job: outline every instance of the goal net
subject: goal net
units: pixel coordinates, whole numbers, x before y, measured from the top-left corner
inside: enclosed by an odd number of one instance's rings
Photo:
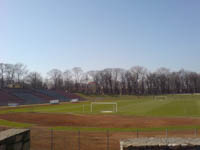
[[[157,100],[166,100],[167,98],[167,96],[154,96],[154,99]]]
[[[105,113],[114,112],[118,112],[118,107],[117,103],[113,102],[92,102],[91,105],[91,112],[100,112]]]

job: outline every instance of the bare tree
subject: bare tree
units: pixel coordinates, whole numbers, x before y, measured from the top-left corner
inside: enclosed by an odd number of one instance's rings
[[[15,82],[15,76],[16,70],[15,65],[11,64],[5,64],[5,75],[7,84],[14,84]]]
[[[57,69],[53,69],[51,70],[47,73],[53,83],[55,89],[61,88],[63,83],[62,75],[62,71],[61,71]]]
[[[71,81],[72,79],[72,74],[70,70],[66,70],[63,74],[63,79],[66,81]]]
[[[43,80],[41,74],[37,72],[30,72],[26,78],[26,82],[29,84],[31,84],[29,85],[33,88],[42,88],[43,86]]]
[[[20,63],[14,64],[8,64],[0,63],[0,86],[1,88],[5,87],[10,84],[14,84],[16,83],[21,84],[25,82],[28,87],[35,88],[47,88],[62,89],[66,90],[70,92],[77,92],[99,94],[133,94],[137,95],[152,94],[157,94],[180,93],[195,93],[200,92],[200,74],[196,72],[186,71],[182,68],[180,71],[172,72],[166,68],[159,68],[154,72],[150,72],[145,68],[141,66],[135,66],[128,70],[123,69],[119,68],[107,68],[102,70],[96,71],[83,72],[83,71],[80,67],[76,67],[71,70],[67,70],[63,73],[57,69],[53,69],[48,72],[48,76],[49,78],[43,81],[42,76],[37,72],[32,72],[27,75],[28,69],[27,71],[26,66]]]
[[[169,81],[170,70],[166,68],[159,68],[156,72],[157,78],[157,82],[158,80],[157,84],[159,87],[159,91],[163,94],[169,93],[169,87],[170,87],[169,85],[170,81],[169,83],[170,79]]]
[[[79,92],[80,90],[80,80],[83,73],[83,70],[79,67],[75,67],[72,69],[75,82],[75,90]]]
[[[68,92],[72,92],[74,87],[73,77],[71,76],[73,76],[71,71],[70,70],[66,70],[63,74],[64,86],[65,90],[70,91]]]
[[[82,75],[83,71],[80,67],[75,67],[72,69],[74,76],[76,84],[77,83],[79,83]]]
[[[122,74],[124,71],[124,69],[118,68],[113,68],[112,70],[112,74],[113,86],[113,90],[115,94],[120,94],[121,96],[122,92],[121,85]]]
[[[5,64],[4,63],[0,63],[0,70],[1,82],[0,87],[4,87],[4,83],[5,69]]]
[[[147,73],[147,69],[143,67],[139,66],[135,66],[131,68],[130,71],[132,75],[132,82],[133,90],[135,94],[144,94],[144,88],[145,84],[144,86],[144,81],[146,77]]]
[[[28,73],[28,69],[27,71],[26,66],[20,63],[19,63],[15,64],[14,68],[15,66],[15,71],[17,78],[17,82],[20,83],[20,80]]]

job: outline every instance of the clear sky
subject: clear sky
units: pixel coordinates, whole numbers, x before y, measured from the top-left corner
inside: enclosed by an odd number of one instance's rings
[[[21,62],[27,65],[30,70],[45,73],[54,67],[63,70],[75,67],[81,67],[85,70],[97,70],[112,67],[123,68],[127,69],[132,66],[139,65],[144,66],[151,70],[154,70],[160,67],[166,67],[172,70],[178,70],[182,68],[193,71],[200,72],[200,0],[0,0],[0,62],[13,63]]]

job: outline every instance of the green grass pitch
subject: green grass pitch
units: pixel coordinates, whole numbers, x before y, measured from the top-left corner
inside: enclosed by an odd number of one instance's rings
[[[135,116],[158,117],[200,117],[200,95],[196,94],[189,94],[187,95],[167,95],[167,99],[156,99],[152,96],[105,96],[101,97],[93,96],[87,96],[88,101],[85,101],[77,103],[64,103],[56,105],[39,105],[23,106],[12,108],[7,109],[3,108],[0,109],[0,114],[6,113],[29,112],[43,113],[78,114],[83,114],[92,115],[97,114],[102,115],[100,114],[107,115],[100,111],[113,110],[113,105],[94,105],[92,114],[90,111],[90,106],[91,102],[116,102],[118,105],[118,113],[108,113],[114,115]],[[51,127],[57,130],[67,130],[71,131],[75,130],[90,131],[104,131],[108,129],[104,128],[90,128],[64,127]],[[179,126],[175,127],[174,126],[170,127],[150,128],[139,129],[142,131],[148,130],[152,131],[163,130],[167,128],[170,129],[177,129],[175,130],[184,129],[193,129],[195,128],[200,129],[200,126]],[[4,120],[0,120],[0,126],[19,127],[28,127],[32,126],[31,124],[21,123],[12,122]],[[110,128],[109,131],[136,131],[136,128]]]
[[[111,105],[94,105],[93,112],[91,113],[90,110],[90,106],[91,102],[95,101],[102,102],[117,102],[118,106],[118,112],[116,113],[111,113],[114,115],[118,115],[141,116],[147,116],[170,117],[199,117],[200,115],[200,95],[169,95],[168,94],[167,99],[154,99],[153,96],[143,96],[139,97],[133,96],[119,96],[113,97],[109,96],[105,96],[99,100],[95,100],[96,98],[90,96],[88,101],[84,102],[76,103],[68,103],[56,105],[36,106],[38,105],[22,108],[13,108],[8,110],[2,109],[1,108],[0,113],[23,112],[31,112],[52,113],[61,113],[80,114],[102,114],[101,111],[108,110],[113,110],[113,106]]]

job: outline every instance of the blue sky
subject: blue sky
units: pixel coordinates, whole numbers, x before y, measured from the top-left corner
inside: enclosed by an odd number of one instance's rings
[[[13,63],[21,62],[27,65],[30,70],[40,72],[44,74],[54,67],[63,70],[75,67],[81,67],[85,70],[96,70],[113,67],[122,68],[129,68],[136,65],[144,66],[151,70],[154,70],[160,67],[166,67],[172,70],[178,70],[182,68],[193,71],[200,72],[200,66],[199,62],[200,58],[200,0],[69,0],[0,0],[0,62]]]

